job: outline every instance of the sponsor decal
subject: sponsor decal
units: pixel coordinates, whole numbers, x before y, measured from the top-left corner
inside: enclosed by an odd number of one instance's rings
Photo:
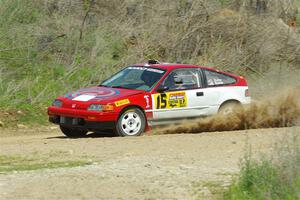
[[[122,99],[124,100],[116,101],[115,104],[117,107],[125,105],[130,103],[129,99]]]
[[[160,73],[161,74],[165,72],[165,71],[157,69],[152,68],[138,67],[128,67],[128,69],[133,69],[147,71],[158,73]]]
[[[162,74],[163,72],[164,74],[164,71],[157,69],[151,68],[149,68],[145,71],[149,71]]]
[[[145,95],[144,98],[146,102],[146,108],[150,108],[150,96],[149,95]]]
[[[154,108],[157,109],[165,109],[176,108],[187,107],[187,97],[185,92],[180,92],[170,92],[158,94],[155,94],[153,95],[154,99]]]

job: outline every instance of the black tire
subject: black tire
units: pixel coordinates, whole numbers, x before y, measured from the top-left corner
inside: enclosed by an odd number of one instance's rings
[[[142,134],[144,132],[146,124],[146,119],[144,113],[138,108],[131,107],[133,108],[131,108],[126,109],[119,117],[116,126],[116,134],[119,136],[138,136]]]
[[[218,113],[222,115],[228,115],[239,112],[240,110],[241,112],[242,106],[239,102],[234,101],[230,101],[225,103],[219,108],[219,109]]]
[[[62,126],[60,126],[60,129],[63,133],[65,135],[68,137],[72,138],[76,138],[85,137],[88,131],[80,130],[73,128],[66,127]]]

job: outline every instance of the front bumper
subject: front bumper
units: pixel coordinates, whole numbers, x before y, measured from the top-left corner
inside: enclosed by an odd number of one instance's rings
[[[62,126],[76,128],[81,130],[94,131],[99,131],[103,130],[114,129],[116,124],[115,124],[118,118],[118,113],[114,112],[101,112],[82,110],[54,107],[53,106],[48,108],[49,121],[55,124]]]
[[[80,118],[76,118],[57,116],[49,116],[49,121],[55,124],[66,127],[70,127],[82,130],[90,131],[94,131],[113,130],[115,127],[115,122],[113,121],[98,122],[96,121],[85,121],[84,119]]]

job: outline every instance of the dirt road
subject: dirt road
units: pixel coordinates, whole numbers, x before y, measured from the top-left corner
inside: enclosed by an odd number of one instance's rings
[[[43,162],[60,161],[83,161],[87,164],[71,167],[54,167],[50,169],[37,169],[29,171],[14,170],[0,173],[0,199],[139,199],[206,199],[213,198],[215,184],[221,187],[225,187],[229,185],[233,175],[239,171],[239,163],[245,152],[247,144],[251,145],[254,156],[273,151],[275,142],[283,142],[287,135],[300,134],[300,126],[290,128],[249,130],[243,131],[193,134],[160,135],[144,136],[131,138],[109,137],[90,137],[78,139],[67,139],[56,129],[49,129],[45,130],[39,129],[12,130],[0,129],[0,155],[5,156],[6,159],[19,157],[28,158],[28,163],[38,159]]]

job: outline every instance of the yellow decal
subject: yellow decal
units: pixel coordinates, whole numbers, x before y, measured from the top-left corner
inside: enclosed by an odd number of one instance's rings
[[[115,104],[117,107],[125,105],[130,103],[129,99],[122,99],[124,100],[116,101]]]
[[[154,94],[155,109],[164,109],[177,108],[186,107],[187,105],[187,97],[185,92],[166,92],[168,93]]]

